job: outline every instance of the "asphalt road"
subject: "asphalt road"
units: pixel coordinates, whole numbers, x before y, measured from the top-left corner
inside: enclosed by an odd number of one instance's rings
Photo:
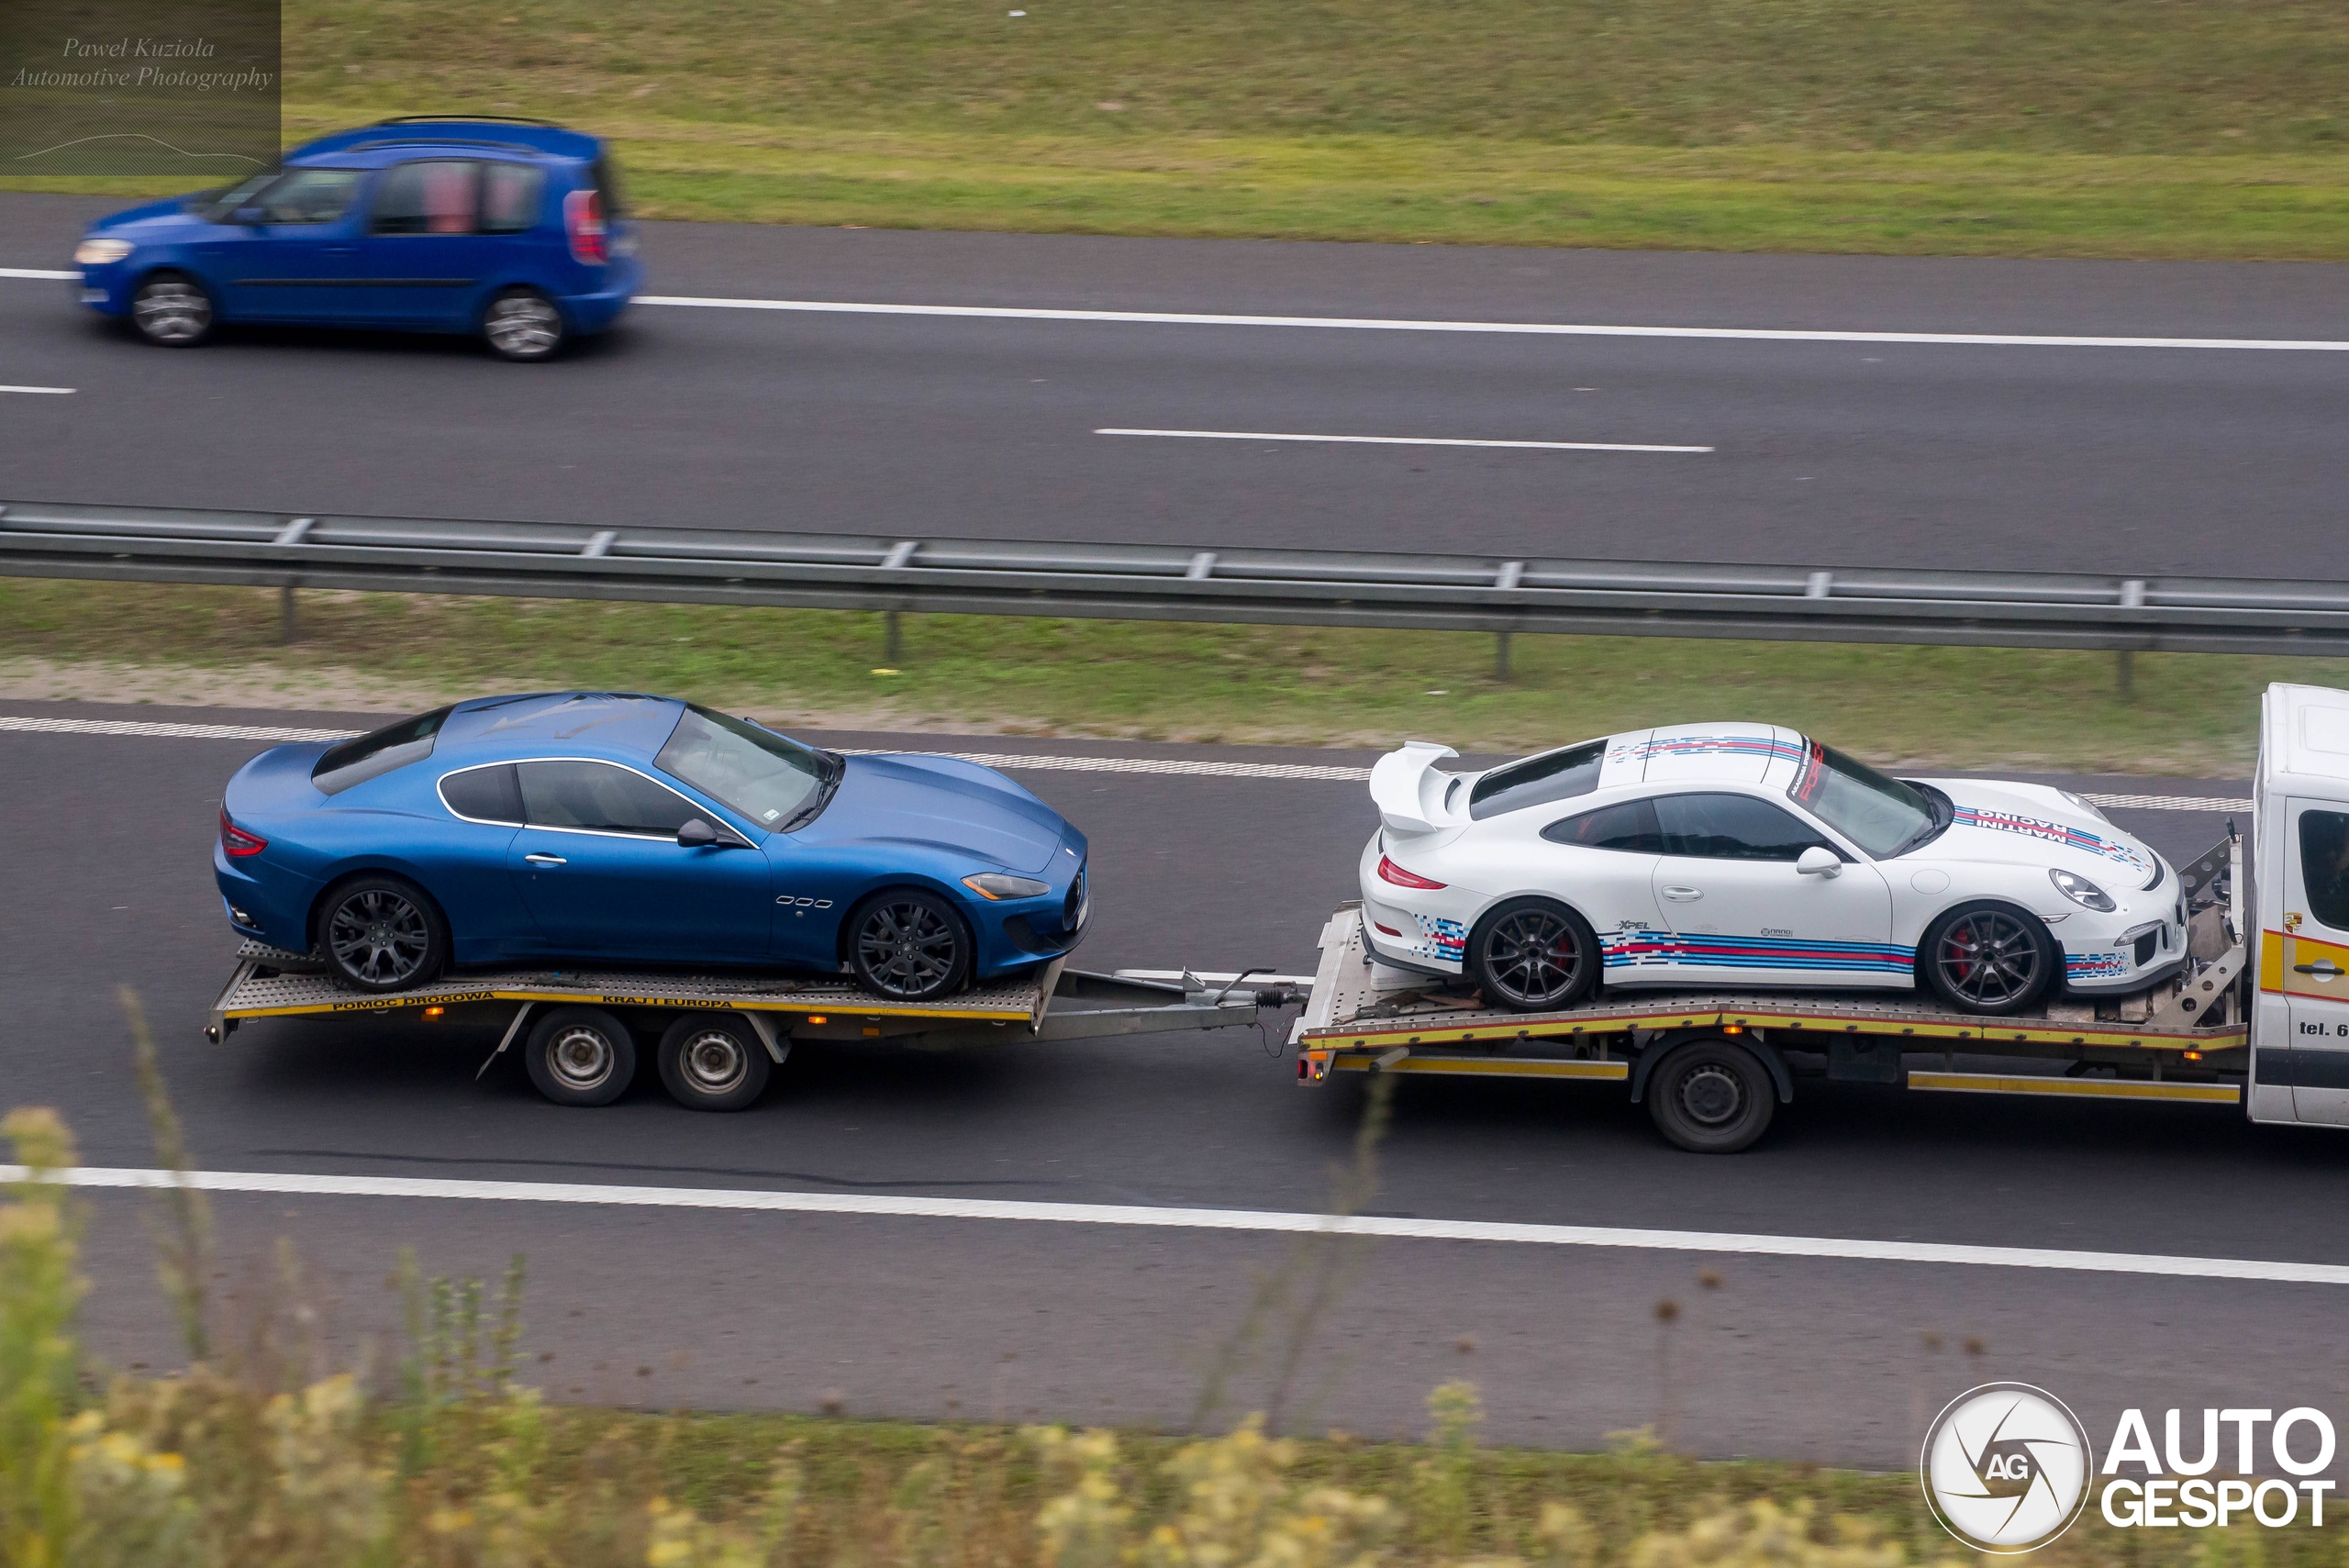
[[[254,1022],[216,1048],[196,1034],[232,948],[209,883],[208,850],[219,787],[251,742],[12,733],[0,741],[0,787],[16,826],[0,912],[0,1102],[60,1106],[94,1166],[152,1164],[112,988],[138,987],[197,1159],[206,1168],[1316,1210],[1355,1130],[1359,1086],[1299,1091],[1282,1053],[1249,1029],[1102,1045],[1012,1046],[974,1056],[802,1047],[751,1112],[714,1118],[677,1110],[649,1083],[599,1112],[547,1106],[510,1063],[473,1079],[494,1035],[373,1020]],[[2121,1406],[2332,1404],[2349,1378],[2338,1288],[2007,1269],[1386,1240],[1337,1308],[1313,1323],[1301,1407],[1312,1420],[1370,1434],[1418,1429],[1426,1390],[1453,1375],[1482,1384],[1496,1440],[1575,1446],[1666,1418],[1684,1447],[1892,1466],[1910,1462],[1926,1418],[1963,1387],[1998,1376],[2043,1384],[2104,1432]],[[430,1272],[495,1275],[514,1250],[529,1254],[531,1375],[557,1397],[665,1406],[809,1407],[834,1390],[855,1413],[1180,1422],[1284,1241],[1262,1236],[965,1220],[659,1211],[397,1199],[220,1197],[222,1289],[243,1314],[267,1295],[272,1239],[294,1240],[337,1344],[348,1352],[396,1320],[382,1282],[402,1244]],[[1964,1100],[1809,1082],[1754,1152],[1724,1161],[1677,1154],[1609,1088],[1403,1081],[1374,1213],[2349,1262],[2349,1142],[2327,1131],[2252,1128],[2232,1110]],[[1092,834],[1097,920],[1088,965],[1302,968],[1372,817],[1360,784],[1033,771],[1023,779]],[[93,1198],[94,1342],[119,1362],[170,1363],[174,1351],[134,1199]],[[2212,814],[2148,811],[2119,818],[2174,855],[2203,849],[2221,826]],[[1330,762],[1330,754],[1001,740],[990,749]],[[237,722],[232,712],[16,706],[9,712]],[[2235,795],[2240,783],[2095,780],[2093,788]],[[1686,1309],[1664,1347],[1653,1311],[1665,1297]]]
[[[83,317],[62,282],[0,280],[0,384],[73,387],[70,397],[0,394],[0,498],[931,535],[1486,550],[1503,554],[2299,576],[2332,558],[2335,496],[2349,482],[2349,355],[2321,352],[1499,336],[639,307],[617,336],[552,366],[505,367],[466,343],[284,331],[238,334],[195,354],[146,350]],[[647,225],[652,291],[691,296],[1662,326],[2322,339],[2343,337],[2349,269],[2322,265],[1674,255]],[[82,221],[106,203],[0,195],[0,267],[61,267]],[[1101,436],[1102,428],[1700,446],[1709,452],[1563,451]]]

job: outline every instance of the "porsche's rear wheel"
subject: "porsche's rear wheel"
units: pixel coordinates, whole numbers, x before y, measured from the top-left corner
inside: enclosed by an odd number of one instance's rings
[[[363,875],[333,888],[320,906],[317,934],[317,949],[335,976],[351,986],[370,992],[397,992],[428,984],[444,968],[450,949],[447,926],[430,897],[414,883],[391,875]]]
[[[1587,922],[1569,908],[1546,899],[1524,898],[1506,901],[1480,918],[1470,936],[1465,964],[1491,1004],[1517,1012],[1546,1011],[1569,1006],[1588,995],[1597,981],[1601,960],[1598,943]]]
[[[1974,904],[1954,908],[1933,924],[1920,945],[1919,966],[1931,990],[1956,1010],[1991,1016],[2010,1015],[2030,1006],[2046,992],[2057,970],[2057,952],[2043,923],[2021,910],[1998,904]]]
[[[915,1003],[937,1000],[963,988],[974,963],[973,941],[966,924],[943,896],[921,888],[901,888],[875,895],[859,906],[849,921],[849,962],[858,983],[871,994],[892,1001]]]

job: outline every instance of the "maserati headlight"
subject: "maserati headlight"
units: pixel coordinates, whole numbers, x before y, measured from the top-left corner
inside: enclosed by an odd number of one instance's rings
[[[118,261],[128,256],[136,247],[130,242],[115,239],[86,239],[78,245],[73,254],[74,263],[83,266],[105,265]]]
[[[1039,896],[1050,892],[1050,884],[1033,878],[1000,873],[977,873],[962,879],[963,884],[983,897],[990,900],[1017,899]]]
[[[2116,910],[2115,901],[2095,884],[2070,872],[2059,869],[2051,869],[2048,874],[2054,886],[2068,898],[2079,906],[2095,912],[2109,913]]]

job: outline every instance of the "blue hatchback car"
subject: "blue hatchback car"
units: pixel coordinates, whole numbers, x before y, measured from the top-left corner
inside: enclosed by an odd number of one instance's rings
[[[574,336],[606,330],[640,287],[641,273],[607,151],[597,138],[539,122],[409,116],[326,137],[287,153],[280,166],[222,191],[136,206],[94,224],[75,250],[83,304],[106,316],[128,318],[150,342],[182,348],[201,342],[219,322],[296,323],[482,335],[503,358],[544,360]]]
[[[873,995],[919,1003],[1045,963],[1077,945],[1088,917],[1086,838],[1019,784],[984,766],[929,755],[841,756],[683,700],[631,694],[571,692],[467,700],[344,742],[279,745],[244,764],[227,786],[214,862],[228,919],[240,936],[320,957],[345,984],[372,993],[408,990],[447,968],[551,959],[847,973]]]

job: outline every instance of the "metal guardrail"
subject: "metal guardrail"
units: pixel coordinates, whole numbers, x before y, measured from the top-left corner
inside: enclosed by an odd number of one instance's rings
[[[410,519],[0,503],[0,574],[373,591],[657,601],[913,612],[1374,627],[1397,628],[2222,652],[2349,653],[2349,583],[1770,566],[992,540]]]

